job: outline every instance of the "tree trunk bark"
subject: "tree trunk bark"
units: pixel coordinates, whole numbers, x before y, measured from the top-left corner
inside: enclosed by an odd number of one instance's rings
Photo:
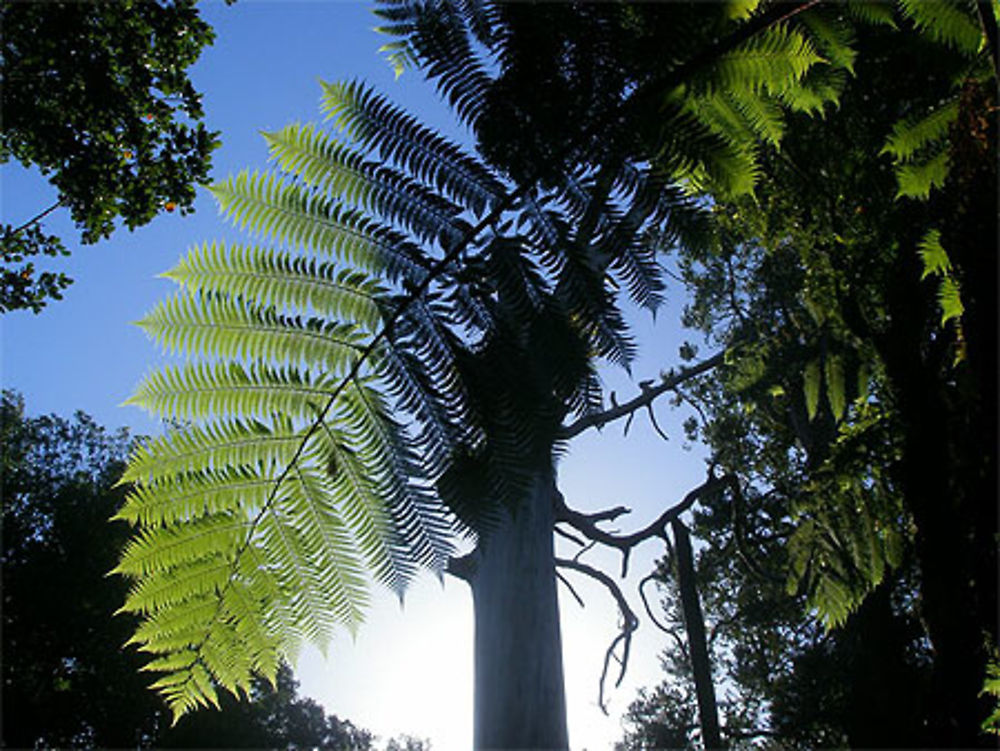
[[[700,605],[695,574],[693,553],[688,530],[683,523],[676,519],[672,522],[677,560],[678,582],[696,692],[703,743],[705,749],[716,750],[724,748],[721,737],[717,703],[713,683],[703,615]]]
[[[553,514],[554,474],[550,464],[538,473],[530,493],[513,513],[504,508],[499,523],[480,538],[476,550],[462,563],[460,575],[468,581],[473,592],[475,628],[474,747],[479,751],[490,749],[568,749],[561,642],[553,546]]]

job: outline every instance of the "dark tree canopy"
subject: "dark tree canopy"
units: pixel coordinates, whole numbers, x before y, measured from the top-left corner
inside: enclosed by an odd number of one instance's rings
[[[36,166],[58,191],[58,205],[69,210],[85,244],[110,236],[119,222],[131,229],[142,226],[162,211],[190,212],[197,184],[206,182],[217,136],[205,128],[200,95],[194,88],[186,73],[215,35],[200,17],[194,1],[89,3],[71,2],[4,2],[0,7],[2,35],[2,129],[0,133],[0,164],[14,159],[26,166]],[[49,207],[38,206],[38,217],[24,217],[1,228],[3,237],[0,309],[31,308],[37,312],[71,282],[66,276],[35,271],[32,256],[66,253],[62,239],[43,233],[33,220],[43,218]]]
[[[718,632],[717,675],[740,687],[738,706],[762,706],[745,727],[777,734],[782,743],[862,747],[994,745],[979,729],[991,709],[989,698],[980,695],[996,633],[996,150],[995,85],[961,53],[915,33],[902,17],[897,28],[857,28],[857,60],[837,106],[821,119],[791,119],[780,152],[765,154],[755,199],[716,202],[717,242],[710,252],[680,251],[680,270],[694,297],[685,319],[715,346],[734,347],[729,365],[687,392],[706,418],[698,433],[712,448],[716,461],[745,479],[747,504],[742,510],[715,504],[699,514],[696,532],[707,543],[699,563],[706,609]],[[902,135],[936,108],[954,119],[921,142],[909,171],[898,171],[886,142],[901,150]],[[646,696],[633,709],[633,745],[657,731],[656,711],[673,705]],[[947,176],[928,186],[926,202],[913,189],[922,161],[937,152],[947,158]],[[828,633],[810,623],[805,611],[818,612],[834,629]],[[675,652],[668,671],[684,681]],[[684,720],[674,712],[668,717],[675,731]],[[760,570],[747,568],[745,552]]]
[[[459,108],[481,102],[473,119],[482,153],[518,180],[550,179],[585,164],[604,168],[632,160],[689,182],[715,209],[717,243],[679,245],[681,263],[701,297],[691,319],[728,350],[727,363],[704,398],[709,419],[704,432],[719,466],[745,479],[751,502],[777,501],[770,518],[755,519],[728,508],[726,518],[784,541],[784,557],[773,562],[795,597],[831,627],[867,617],[890,642],[882,674],[900,676],[917,667],[901,658],[918,618],[935,655],[929,681],[903,680],[913,693],[925,688],[919,724],[918,744],[973,746],[985,742],[979,728],[990,709],[982,690],[988,659],[997,646],[996,437],[997,308],[996,7],[972,0],[826,3],[636,4],[521,5],[384,0],[382,14],[409,43],[398,48],[420,62]],[[771,103],[734,95],[729,62],[770,57],[797,32],[800,45],[829,63],[809,66],[802,89],[781,94],[798,102],[798,112],[783,119]],[[772,24],[769,37],[744,37],[732,55],[704,55],[726,38],[726,12]],[[893,591],[909,603],[871,614],[910,556],[918,577]],[[495,56],[496,77],[454,64],[483,46]],[[743,162],[750,182],[702,180]],[[791,70],[772,69],[774,80],[757,82],[757,92],[791,80]],[[875,726],[843,721],[843,730],[854,742]],[[863,662],[846,631],[841,646]],[[682,151],[671,149],[671,133],[686,141]],[[677,164],[678,152],[696,166],[689,172]],[[707,151],[731,135],[728,150]]]

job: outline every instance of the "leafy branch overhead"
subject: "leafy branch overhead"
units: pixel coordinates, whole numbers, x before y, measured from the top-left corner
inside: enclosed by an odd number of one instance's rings
[[[36,271],[29,257],[66,253],[65,239],[41,233],[39,224],[52,210],[66,208],[87,245],[109,236],[121,223],[132,229],[146,224],[163,211],[190,212],[195,196],[195,186],[207,182],[211,155],[218,137],[204,126],[201,98],[186,73],[215,34],[201,18],[193,0],[181,0],[160,4],[126,0],[114,3],[35,3],[5,2],[0,8],[0,24],[4,29],[0,59],[3,121],[0,131],[0,165],[14,159],[26,167],[36,167],[56,191],[54,204],[35,208],[34,217],[0,227],[2,274],[0,310],[30,308],[37,312],[51,299],[57,299],[70,280],[63,275]]]

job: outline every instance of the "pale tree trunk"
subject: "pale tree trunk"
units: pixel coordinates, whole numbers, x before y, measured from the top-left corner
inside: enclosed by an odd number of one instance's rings
[[[549,465],[537,474],[530,493],[513,513],[503,509],[499,523],[481,538],[474,552],[453,565],[452,571],[468,581],[473,592],[475,625],[474,746],[478,751],[490,749],[568,749],[561,643],[553,545],[553,514],[554,474]]]

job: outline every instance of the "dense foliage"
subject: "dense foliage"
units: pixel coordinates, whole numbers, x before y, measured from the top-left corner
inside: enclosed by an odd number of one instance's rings
[[[296,684],[287,665],[278,670],[275,688],[260,680],[253,685],[250,702],[238,702],[230,696],[222,712],[204,713],[171,726],[165,705],[148,689],[140,654],[121,645],[136,626],[135,617],[115,613],[128,589],[120,579],[107,576],[128,536],[126,525],[106,521],[121,504],[126,489],[115,486],[132,442],[126,431],[108,432],[80,411],[71,420],[57,416],[27,417],[21,398],[6,390],[0,408],[0,453],[3,463],[2,554],[2,744],[14,748],[320,748],[360,751],[373,747],[372,734],[327,714],[314,701],[296,696]]]
[[[24,165],[37,167],[58,191],[58,206],[68,208],[85,244],[110,235],[119,222],[131,229],[145,224],[162,211],[190,212],[197,184],[206,182],[216,137],[203,126],[201,98],[186,74],[215,35],[196,10],[194,1],[89,3],[69,2],[4,2],[0,6],[3,123],[0,132],[0,164],[14,159]],[[42,231],[38,223],[48,214],[47,207],[38,206],[38,215],[0,227],[2,238],[0,310],[29,308],[37,312],[71,282],[65,275],[35,270],[33,256],[66,253],[64,240]]]
[[[658,6],[549,6],[539,11],[515,5],[385,2],[387,26],[407,40],[392,49],[400,61],[417,60],[462,107],[467,98],[482,103],[475,124],[482,152],[516,178],[548,177],[580,161],[606,165],[623,159],[648,160],[695,190],[706,189],[715,205],[717,244],[682,245],[679,262],[700,297],[690,319],[729,349],[728,365],[701,398],[709,418],[703,432],[722,466],[746,479],[751,504],[772,504],[764,519],[731,509],[730,554],[739,528],[785,541],[770,560],[778,577],[828,626],[838,626],[909,559],[915,561],[888,617],[907,623],[882,668],[921,638],[929,638],[935,657],[930,680],[907,684],[921,697],[920,737],[934,745],[976,745],[989,702],[978,697],[996,638],[996,252],[996,16],[991,3],[952,2],[741,4],[752,23],[781,22],[737,50],[752,59],[766,58],[794,34],[801,54],[816,52],[833,65],[814,65],[799,79],[778,66],[763,66],[783,83],[811,81],[812,92],[784,89],[762,77],[751,91],[776,93],[822,119],[784,118],[765,102],[732,94],[752,65],[726,79],[726,55],[702,63],[726,82],[717,89],[691,84],[690,98],[673,75],[710,30],[723,40],[722,10],[675,5],[677,18]],[[670,135],[708,144],[707,136],[670,119],[678,101],[684,114],[729,146],[725,159],[676,162]],[[499,68],[496,79],[456,65],[479,50],[482,69]],[[737,180],[719,180],[710,167],[719,163]],[[918,616],[927,631],[910,629]]]
[[[686,323],[707,333],[713,345],[732,345],[731,366],[686,395],[698,404],[707,421],[695,431],[712,446],[716,460],[746,478],[747,509],[717,507],[701,518],[703,592],[719,632],[718,680],[738,688],[737,706],[760,706],[747,720],[731,719],[732,725],[807,744],[974,746],[991,743],[978,729],[990,711],[990,699],[980,693],[996,639],[996,253],[981,243],[997,234],[995,79],[971,13],[950,20],[955,33],[922,36],[920,20],[900,12],[893,28],[857,28],[855,74],[823,121],[791,121],[780,151],[764,157],[755,200],[719,202],[715,207],[718,241],[711,253],[680,251],[680,270],[695,296]],[[656,701],[647,698],[635,706],[633,746],[658,726]],[[816,613],[834,631],[816,631],[801,611]],[[674,652],[670,672],[683,681]],[[683,729],[683,716],[667,723]]]

